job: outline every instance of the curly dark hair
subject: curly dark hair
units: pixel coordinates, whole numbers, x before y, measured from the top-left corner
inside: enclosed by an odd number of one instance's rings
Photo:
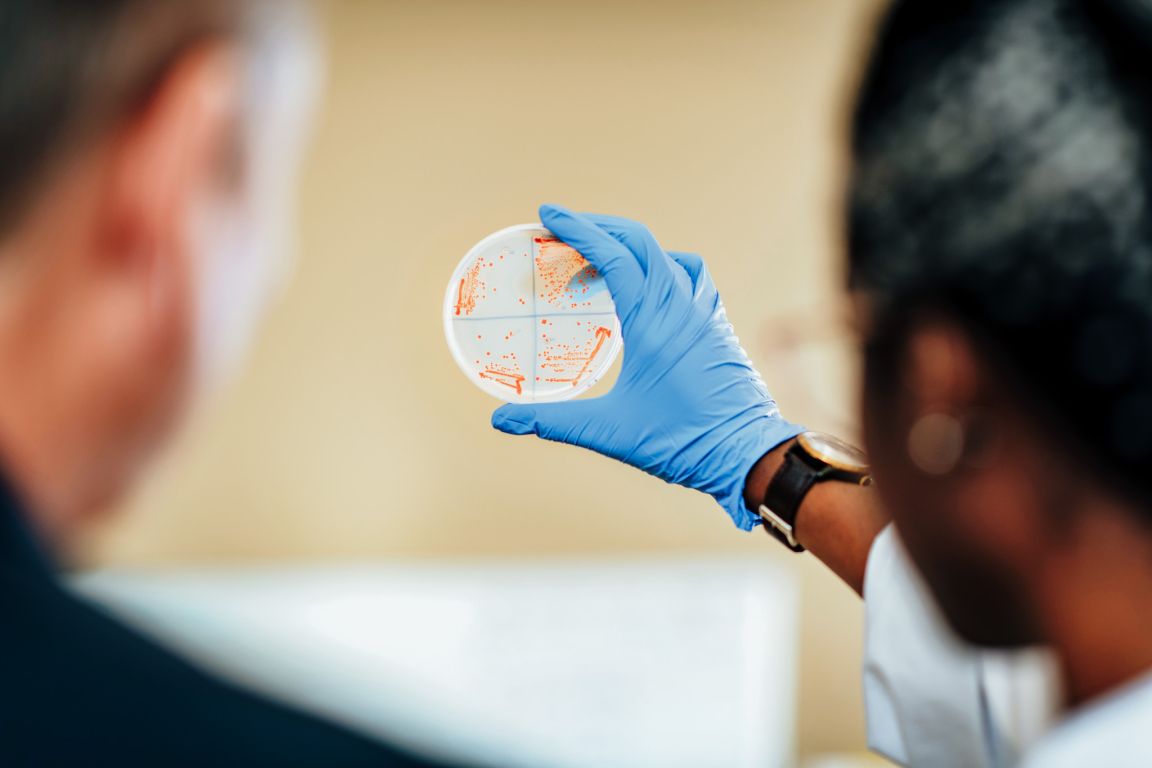
[[[944,313],[964,327],[1043,421],[1109,476],[1147,501],[1152,499],[1152,3],[1148,0],[899,0],[884,20],[859,97],[852,130],[853,167],[848,198],[850,286],[870,298],[874,309],[874,337],[866,353],[868,376],[893,377],[905,335],[924,313]],[[894,377],[875,386],[895,386]]]

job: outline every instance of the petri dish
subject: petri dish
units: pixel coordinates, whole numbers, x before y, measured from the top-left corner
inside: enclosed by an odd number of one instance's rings
[[[525,403],[563,401],[582,395],[608,371],[623,346],[614,303],[601,274],[577,252],[539,224],[525,224],[502,229],[479,242],[462,258],[446,288],[443,311],[446,340],[456,362],[465,375],[483,391],[503,401]]]

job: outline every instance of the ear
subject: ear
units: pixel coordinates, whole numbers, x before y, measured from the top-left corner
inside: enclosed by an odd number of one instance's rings
[[[920,470],[931,475],[953,475],[960,471],[987,467],[1002,449],[1008,423],[1015,421],[1017,409],[1008,397],[1003,379],[996,374],[969,334],[956,325],[945,321],[922,323],[907,339],[902,370],[905,394],[906,446],[908,457]]]
[[[240,113],[241,64],[237,52],[229,46],[213,43],[190,50],[176,62],[136,113],[124,123],[112,143],[108,192],[105,201],[106,240],[101,255],[112,260],[109,265],[139,270],[141,276],[162,279],[165,274],[179,273],[191,265],[170,263],[188,257],[188,221],[205,197],[220,192],[234,164]],[[155,285],[150,288],[163,294],[162,286]]]
[[[947,322],[926,324],[909,337],[905,375],[911,409],[910,418],[915,432],[918,420],[933,419],[939,414],[953,420],[957,429],[958,449],[956,467],[938,480],[946,483],[958,518],[952,522],[974,538],[985,539],[986,552],[1002,551],[1005,562],[1029,563],[1048,525],[1044,515],[1045,503],[1039,490],[1052,482],[1041,480],[1052,473],[1044,463],[1047,452],[1037,443],[1027,417],[1022,415],[1019,403],[984,358],[967,333]]]
[[[86,339],[89,372],[100,370],[102,411],[116,416],[116,428],[124,432],[118,441],[143,455],[168,432],[183,409],[195,351],[197,276],[199,251],[192,224],[206,206],[226,193],[238,133],[242,74],[239,56],[224,45],[207,45],[188,52],[173,65],[145,103],[117,129],[107,145],[107,170],[99,212],[95,247],[83,250],[79,267],[86,286],[84,320],[91,328],[78,335]]]
[[[912,418],[916,419],[931,414],[943,414],[958,416],[975,407],[980,385],[980,366],[970,338],[956,326],[943,322],[928,322],[919,327],[909,337],[904,368],[904,381],[913,411]]]

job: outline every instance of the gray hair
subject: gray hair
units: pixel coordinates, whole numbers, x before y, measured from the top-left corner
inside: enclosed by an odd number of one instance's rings
[[[172,63],[191,46],[214,39],[236,38],[245,32],[246,3],[239,0],[5,0],[0,8],[0,236],[12,227],[46,178],[75,148],[145,102]]]

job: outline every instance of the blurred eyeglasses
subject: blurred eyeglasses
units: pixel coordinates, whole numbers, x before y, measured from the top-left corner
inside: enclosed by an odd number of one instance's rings
[[[869,315],[866,301],[857,296],[831,299],[825,302],[775,315],[764,321],[749,351],[786,417],[814,429],[831,432],[858,442],[860,437],[859,400],[859,350],[861,339],[866,335]]]

